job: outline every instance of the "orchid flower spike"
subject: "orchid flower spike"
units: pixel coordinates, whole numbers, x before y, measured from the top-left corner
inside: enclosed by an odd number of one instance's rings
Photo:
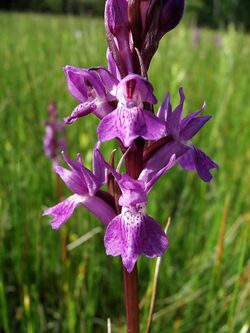
[[[65,130],[65,124],[57,119],[57,107],[55,102],[51,102],[50,104],[49,102],[48,110],[49,118],[48,120],[44,122],[45,132],[45,134],[43,138],[43,144],[45,155],[52,160],[53,168],[58,165],[59,161],[59,151],[64,150],[66,149]]]

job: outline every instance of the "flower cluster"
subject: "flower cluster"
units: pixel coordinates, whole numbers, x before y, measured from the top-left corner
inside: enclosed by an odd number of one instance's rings
[[[52,160],[53,169],[54,168],[58,165],[59,161],[59,154],[61,150],[65,150],[66,148],[65,135],[65,124],[57,119],[57,110],[56,103],[54,102],[50,102],[48,106],[48,112],[49,118],[48,120],[44,122],[45,132],[45,134],[43,140],[44,152],[46,156]]]
[[[169,243],[161,226],[145,212],[148,202],[147,195],[157,180],[176,164],[187,170],[195,171],[203,181],[208,182],[212,179],[211,169],[219,167],[204,153],[190,141],[211,117],[202,115],[205,105],[198,111],[182,117],[185,98],[183,88],[179,89],[180,101],[176,108],[172,109],[168,92],[157,113],[152,112],[157,100],[146,74],[151,60],[156,51],[161,38],[178,24],[183,14],[185,0],[165,0],[160,2],[155,0],[106,0],[105,23],[108,44],[107,55],[108,68],[102,67],[83,69],[66,65],[65,72],[69,91],[79,104],[65,120],[66,124],[72,124],[80,118],[93,113],[100,120],[97,130],[98,142],[93,153],[93,171],[88,170],[82,163],[80,154],[75,162],[70,160],[64,153],[63,157],[71,170],[58,166],[54,169],[73,193],[70,197],[51,208],[47,209],[43,214],[53,216],[51,223],[53,228],[59,228],[71,215],[77,206],[82,205],[95,215],[98,219],[106,225],[106,231],[104,241],[107,255],[120,256],[128,272],[132,271],[136,262],[140,255],[152,258],[163,255]],[[106,162],[100,151],[101,143],[116,139],[124,156],[119,164],[126,162],[126,173],[121,174],[119,169]],[[109,182],[116,186],[109,186],[108,193],[100,189]],[[131,161],[132,155],[137,157]]]

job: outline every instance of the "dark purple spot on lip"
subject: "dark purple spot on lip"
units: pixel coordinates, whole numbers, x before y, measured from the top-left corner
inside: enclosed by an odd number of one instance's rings
[[[136,81],[135,79],[131,79],[133,80],[128,80],[130,81],[126,82],[127,93],[127,97],[128,99],[132,99],[136,85]]]
[[[92,87],[92,85],[88,79],[84,79],[84,83],[85,83],[87,87]]]

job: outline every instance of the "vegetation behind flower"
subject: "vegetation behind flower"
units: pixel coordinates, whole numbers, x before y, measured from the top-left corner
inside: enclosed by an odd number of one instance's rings
[[[250,9],[250,2],[247,0],[225,0],[221,1],[203,0],[189,0],[187,4],[187,9],[189,16],[197,20],[200,25],[216,28],[227,25],[232,23],[242,28],[250,29],[249,13]],[[49,0],[43,1],[31,0],[27,1],[21,0],[2,0],[0,4],[0,10],[17,11],[27,11],[51,13],[58,14],[93,15],[102,16],[105,4],[105,0]]]
[[[39,222],[42,205],[56,201],[51,194],[50,163],[43,158],[41,138],[43,133],[40,122],[46,118],[47,101],[56,96],[60,96],[58,108],[61,116],[65,115],[72,100],[67,95],[60,68],[66,63],[81,63],[82,67],[104,62],[103,52],[96,51],[102,46],[105,51],[102,23],[94,20],[85,21],[22,16],[2,16],[1,21],[3,28],[1,32],[3,65],[1,80],[1,122],[4,126],[0,142],[4,142],[0,162],[3,174],[1,192],[1,273],[0,277],[1,309],[0,325],[7,331],[30,332],[50,331],[103,332],[106,318],[110,317],[120,333],[125,319],[116,317],[123,307],[119,287],[119,260],[115,267],[109,267],[103,253],[102,235],[69,253],[70,273],[65,283],[61,276],[61,264],[58,260],[60,248],[56,241],[58,237],[47,231],[48,227]],[[151,69],[150,75],[159,97],[164,95],[166,85],[174,92],[185,78],[189,109],[203,102],[204,91],[209,103],[207,113],[216,114],[213,126],[203,130],[200,146],[205,145],[221,167],[221,171],[216,177],[216,188],[203,186],[193,175],[175,171],[164,185],[159,183],[158,189],[151,197],[151,212],[164,220],[168,211],[172,217],[172,225],[169,232],[172,250],[163,261],[159,287],[159,300],[157,305],[153,332],[157,332],[165,326],[180,333],[206,330],[224,332],[235,321],[237,331],[247,324],[249,309],[247,301],[249,290],[247,283],[249,267],[246,257],[249,192],[245,184],[249,184],[249,150],[248,146],[250,117],[246,102],[248,94],[247,69],[250,50],[248,39],[232,30],[222,35],[222,47],[214,48],[214,36],[208,31],[201,31],[200,47],[192,50],[192,31],[179,27],[169,40],[163,43]],[[87,150],[96,140],[89,134],[95,120],[87,120],[68,134],[75,153],[81,147],[90,162]],[[70,225],[70,241],[99,224],[87,214],[82,224],[82,211]],[[149,266],[142,261],[140,269],[145,287],[151,274]],[[81,52],[90,36],[93,42],[86,52]],[[110,269],[118,277],[115,282],[110,279]],[[224,244],[220,231],[226,223]],[[81,31],[83,37],[76,44],[77,31]],[[161,74],[161,85],[157,87],[159,71]],[[108,294],[108,298],[101,297],[100,290]],[[60,300],[60,318],[56,311]],[[145,315],[148,300],[144,298]],[[167,199],[164,193],[173,193]],[[165,63],[166,52],[169,61]],[[172,296],[165,300],[165,294]],[[14,47],[13,40],[19,41]],[[160,71],[164,66],[167,72]],[[114,312],[107,311],[111,306]],[[60,93],[65,88],[65,95]]]

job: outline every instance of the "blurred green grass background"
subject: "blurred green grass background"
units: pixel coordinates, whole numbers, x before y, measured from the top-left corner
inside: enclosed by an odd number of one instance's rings
[[[66,235],[69,243],[99,226],[99,222],[84,210],[79,208],[62,231],[52,231],[42,213],[45,207],[53,205],[57,202],[54,184],[55,180],[50,161],[44,157],[42,142],[44,131],[42,123],[47,117],[47,105],[50,100],[56,100],[61,119],[69,114],[76,103],[67,91],[62,67],[67,64],[82,67],[104,65],[106,45],[102,20],[91,18],[56,17],[25,14],[8,14],[0,13],[0,55],[1,63],[0,86],[0,166],[1,174],[0,201],[0,332],[34,333],[39,332],[78,332],[83,333],[106,332],[106,319],[111,318],[113,332],[125,332],[121,268],[119,259],[105,256],[103,241],[104,229],[82,245],[67,253],[67,260],[62,260],[62,239]],[[250,129],[249,78],[250,36],[234,30],[233,25],[226,31],[201,30],[199,43],[193,46],[194,28],[182,24],[165,37],[154,60],[149,74],[160,102],[168,89],[171,93],[175,105],[178,101],[178,86],[184,86],[186,97],[185,113],[197,110],[206,99],[207,105],[206,114],[212,114],[213,118],[194,141],[220,165],[220,170],[210,184],[205,184],[194,174],[185,172],[177,167],[170,171],[158,184],[150,196],[149,212],[164,226],[169,216],[173,219],[168,234],[170,246],[162,261],[152,332],[199,333],[249,332],[250,294],[249,226],[250,222],[249,190],[250,178]],[[97,120],[89,116],[67,128],[69,155],[73,158],[77,152],[81,152],[87,164],[91,163],[91,152],[96,140],[95,127]],[[155,265],[155,261],[142,258],[139,262],[142,333],[145,327]],[[110,146],[106,146],[107,157]]]

